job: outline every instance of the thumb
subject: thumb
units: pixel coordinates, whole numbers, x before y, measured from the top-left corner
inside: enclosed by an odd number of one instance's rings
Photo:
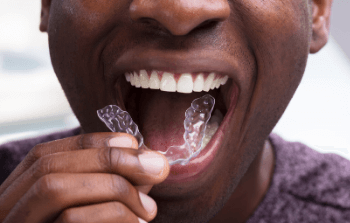
[[[140,186],[135,186],[136,189],[141,192],[145,194],[148,194],[152,188],[154,186],[152,185],[142,185]]]

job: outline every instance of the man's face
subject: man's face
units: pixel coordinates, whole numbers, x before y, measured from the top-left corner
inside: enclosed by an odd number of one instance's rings
[[[125,79],[125,72],[138,72],[142,70],[168,72],[177,74],[190,73],[195,80],[199,73],[204,73],[204,79],[212,72],[221,77],[228,75],[228,82],[218,89],[208,91],[216,100],[216,106],[225,116],[216,134],[208,145],[198,156],[185,166],[177,165],[172,167],[169,178],[163,183],[154,187],[150,193],[162,204],[173,208],[172,212],[191,215],[195,213],[205,216],[209,206],[215,208],[230,195],[237,185],[249,166],[262,148],[265,140],[281,116],[294,93],[302,77],[306,63],[311,39],[310,6],[308,0],[215,0],[181,0],[177,1],[165,0],[153,1],[147,0],[52,0],[48,25],[49,43],[53,67],[71,105],[85,133],[104,131],[109,131],[96,115],[96,110],[110,104],[116,104],[126,108],[138,125],[145,139],[145,144],[151,149],[164,151],[172,144],[179,145],[182,140],[184,113],[192,101],[208,92],[187,93],[169,92],[132,87]],[[176,204],[182,203],[182,208],[175,208]]]

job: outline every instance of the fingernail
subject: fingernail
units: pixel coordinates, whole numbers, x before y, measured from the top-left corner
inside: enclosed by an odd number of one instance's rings
[[[147,195],[141,192],[139,192],[139,196],[143,206],[148,213],[152,215],[153,215],[156,210],[156,204],[154,200]]]
[[[139,222],[140,223],[147,223],[147,222],[140,218],[138,218]]]
[[[157,175],[161,173],[163,170],[165,164],[164,160],[162,156],[154,152],[145,152],[139,155],[139,160],[145,171],[151,174]]]
[[[110,139],[109,142],[108,141],[110,147],[120,147],[131,148],[133,145],[133,141],[130,137],[122,135],[121,136],[115,137]]]

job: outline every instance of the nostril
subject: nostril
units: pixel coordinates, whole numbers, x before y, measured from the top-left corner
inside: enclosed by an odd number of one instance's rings
[[[207,28],[212,28],[220,22],[226,20],[230,14],[230,6],[226,0],[195,0],[165,1],[143,0],[133,0],[130,6],[130,16],[132,20],[146,24],[158,30],[163,30],[173,35],[186,35],[192,31]]]
[[[141,23],[149,25],[153,25],[154,26],[159,24],[155,19],[143,17],[141,18],[140,18],[137,20]]]
[[[159,22],[157,20],[150,18],[142,17],[144,18],[139,18],[138,21],[139,22],[145,25],[151,30],[159,32],[166,34],[170,34],[172,33]],[[215,28],[217,25],[221,20],[217,19],[211,19],[203,22],[196,27],[192,30],[191,29],[191,33],[198,31],[204,30],[208,30],[212,28]]]
[[[153,30],[160,31],[170,34],[170,33],[161,23],[154,19],[150,18],[142,17],[143,18],[139,18],[138,21],[139,22],[145,25]],[[191,31],[198,31],[213,28],[221,21],[218,19],[210,19],[203,22],[194,29]]]
[[[137,20],[138,22],[145,25],[149,30],[150,31],[155,31],[161,33],[167,34],[171,34],[168,29],[165,28],[161,23],[156,20],[152,18],[142,17]]]
[[[208,29],[213,28],[221,21],[217,19],[209,19],[211,20],[207,20],[203,22],[194,29],[193,31],[198,30]]]

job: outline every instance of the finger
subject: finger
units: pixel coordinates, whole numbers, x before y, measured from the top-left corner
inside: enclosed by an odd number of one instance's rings
[[[136,189],[141,192],[145,194],[148,194],[151,190],[153,186],[154,185],[141,185],[139,186],[135,186]]]
[[[2,210],[0,213],[0,221],[3,220],[12,207],[25,192],[31,186],[33,182],[27,186],[27,181],[20,181],[27,177],[21,175],[32,166],[40,158],[47,155],[62,152],[82,150],[90,148],[106,148],[110,146],[128,147],[131,143],[131,148],[136,149],[138,148],[137,140],[131,135],[124,133],[111,133],[96,133],[81,135],[77,136],[54,141],[38,145],[33,148],[25,158],[10,175],[0,186],[0,209]],[[14,187],[14,182],[18,182]],[[10,184],[12,188],[9,188]]]
[[[72,208],[64,210],[54,222],[55,223],[77,222],[92,223],[117,223],[115,222],[122,223],[143,223],[144,221],[137,216],[127,207],[123,204],[119,202],[110,202],[106,203],[92,205]]]
[[[168,176],[169,165],[165,156],[155,151],[136,150],[127,148],[102,148],[100,149],[88,149],[79,151],[63,152],[42,157],[35,162],[29,169],[27,174],[29,178],[36,180],[47,174],[54,173],[113,173],[122,176],[135,185],[151,185],[160,183]],[[25,181],[24,178],[21,183]]]
[[[36,145],[37,149],[33,150],[33,154],[36,158],[55,153],[69,151],[85,149],[94,148],[119,147],[129,148],[133,148],[138,149],[138,144],[136,138],[129,134],[125,133],[104,132],[100,133],[96,133],[84,134],[68,138],[53,141],[43,144]]]
[[[112,174],[50,174],[43,177],[32,186],[31,188],[12,209],[4,222],[45,222],[50,221],[65,209],[78,206],[116,201],[123,203],[127,207],[134,213],[141,218],[149,221],[155,217],[157,210],[157,206],[153,199],[146,195],[139,192],[126,180],[123,177]]]
[[[132,135],[125,133],[117,133],[110,132],[106,133],[97,133],[85,134],[67,138],[53,141],[46,143],[40,144],[34,147],[23,160],[10,175],[0,186],[0,194],[2,194],[6,188],[10,185],[37,160],[42,157],[47,155],[56,153],[63,152],[93,148],[105,148],[110,147],[110,143],[113,146],[118,145],[118,147],[131,148],[137,149],[138,145],[137,140]]]
[[[168,176],[170,168],[166,159],[163,155],[156,152],[152,152],[143,150],[137,150],[125,148],[105,148],[101,149],[89,149],[77,151],[66,152],[62,152],[49,155],[40,158],[6,190],[0,198],[0,208],[4,210],[3,213],[7,213],[30,188],[37,180],[46,175],[53,173],[113,173],[122,176],[135,185],[148,185],[145,190],[140,190],[141,192],[148,193],[153,185],[162,182]],[[147,172],[141,162],[154,166],[152,168],[159,167],[158,174],[157,174]],[[142,161],[142,157],[144,157],[144,153],[154,153],[154,156],[151,161]],[[160,160],[156,161],[157,155]]]

